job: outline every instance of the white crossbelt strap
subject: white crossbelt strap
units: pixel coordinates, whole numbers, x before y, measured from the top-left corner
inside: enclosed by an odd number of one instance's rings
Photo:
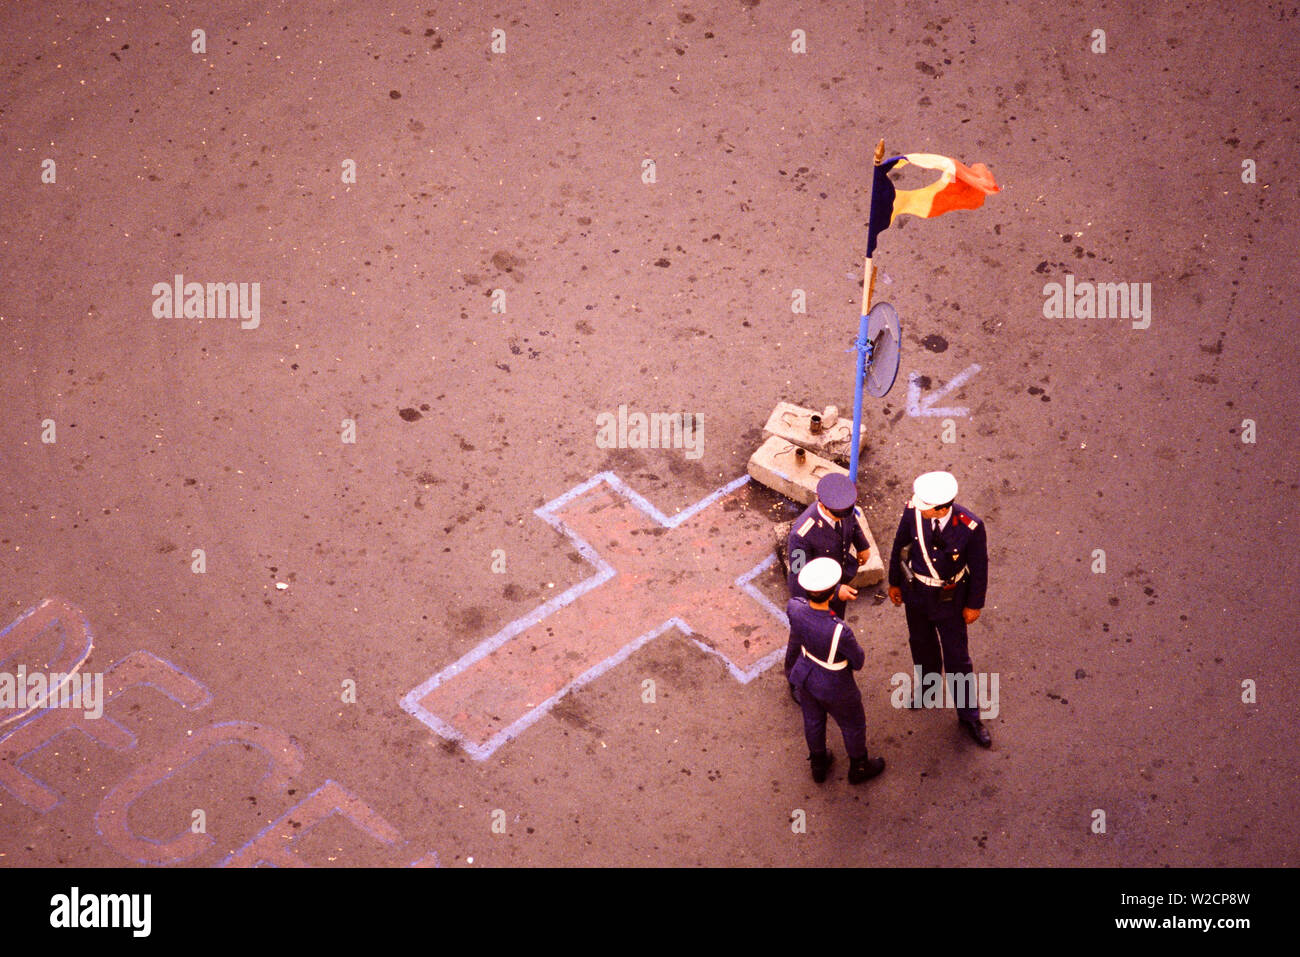
[[[829,670],[843,670],[848,664],[847,660],[835,663],[834,662],[839,640],[843,627],[843,623],[837,623],[834,633],[827,661],[823,661],[810,653],[806,647],[801,647],[802,654],[819,665]]]
[[[914,507],[917,532],[916,538],[926,564],[930,571],[934,579],[941,579],[941,577],[932,563],[929,557],[925,542],[922,522],[921,509],[918,507]]]

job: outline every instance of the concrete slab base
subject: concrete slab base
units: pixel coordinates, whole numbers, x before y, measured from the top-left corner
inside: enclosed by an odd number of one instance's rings
[[[859,589],[876,585],[885,580],[885,568],[880,550],[866,520],[864,514],[857,519],[870,545],[871,554],[867,563],[861,566],[851,585]]]
[[[835,472],[847,475],[847,469],[809,451],[800,457],[800,447],[788,440],[774,436],[769,438],[752,454],[747,467],[748,474],[758,482],[803,505],[811,504],[815,500],[817,484],[823,476]]]
[[[792,403],[781,401],[775,407],[763,429],[764,438],[777,437],[841,465],[847,465],[850,459],[852,422],[851,418],[839,417],[832,425],[815,434],[811,429],[811,419],[815,415],[824,417],[827,410],[817,410],[801,407]],[[866,446],[866,430],[864,425],[859,432],[859,450]]]

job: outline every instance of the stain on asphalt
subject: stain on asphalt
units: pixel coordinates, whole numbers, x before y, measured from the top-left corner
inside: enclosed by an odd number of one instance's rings
[[[523,260],[505,251],[497,251],[491,258],[492,264],[499,270],[507,273],[511,272],[516,268],[524,264]]]

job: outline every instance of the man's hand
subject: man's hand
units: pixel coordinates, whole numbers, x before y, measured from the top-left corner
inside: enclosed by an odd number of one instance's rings
[[[888,592],[890,601],[895,605],[901,605],[903,600],[901,589],[895,586],[890,586]]]
[[[981,609],[963,608],[962,614],[966,624],[970,624],[975,622],[980,617]]]
[[[839,585],[838,598],[842,601],[847,601],[856,599],[858,593],[857,590],[848,585]]]
[[[857,554],[857,562],[860,568],[866,564],[870,557],[870,551],[869,549]]]

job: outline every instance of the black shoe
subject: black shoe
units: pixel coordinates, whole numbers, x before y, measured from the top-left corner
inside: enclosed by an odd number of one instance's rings
[[[963,725],[972,738],[982,747],[987,749],[991,747],[991,736],[989,732],[983,725],[981,720],[977,717],[972,721],[968,721],[964,719],[959,719],[959,724]]]
[[[883,758],[869,758],[865,756],[851,760],[848,776],[849,784],[857,784],[871,779],[882,773],[885,767],[885,762]]]
[[[824,752],[818,753],[814,752],[809,755],[813,780],[817,783],[823,783],[826,779],[829,770],[833,762],[833,755],[829,752]]]

